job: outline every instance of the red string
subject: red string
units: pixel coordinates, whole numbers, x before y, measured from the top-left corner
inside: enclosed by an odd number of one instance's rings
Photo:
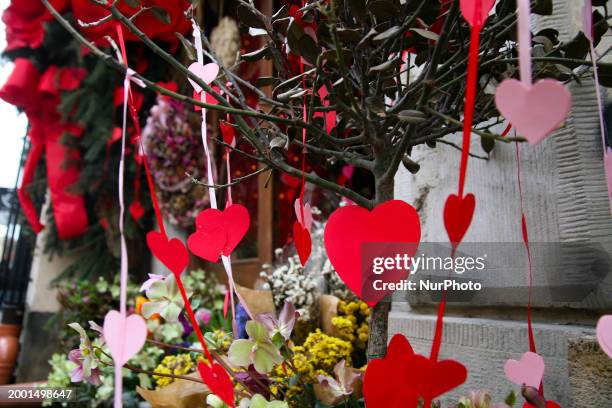
[[[463,196],[466,175],[469,155],[471,132],[473,122],[476,93],[476,86],[478,75],[479,44],[481,26],[475,26],[471,28],[469,53],[468,62],[468,67],[464,116],[463,138],[458,190],[459,197]]]
[[[163,220],[157,199],[154,185],[148,164],[146,153],[142,145],[141,137],[141,131],[138,116],[131,93],[131,88],[129,94],[128,104],[130,108],[130,113],[142,153],[146,176],[148,185],[160,231],[166,240],[168,239],[165,229]],[[189,319],[207,358],[211,365],[213,361],[212,356],[209,351],[198,323],[196,319],[187,294],[179,274],[175,274],[177,285],[181,294]],[[123,34],[122,27],[117,21],[116,26],[121,51],[126,67],[127,65],[127,54]]]
[[[458,188],[458,196],[462,197],[463,195],[468,162],[471,136],[471,131],[473,123],[478,73],[479,45],[481,25],[474,25],[471,29],[468,62],[468,67],[464,116],[462,151],[460,166]],[[442,298],[439,304],[436,324],[430,357],[431,361],[437,361],[441,345],[443,332],[444,315],[446,304],[446,291],[442,291]],[[453,245],[451,257],[455,257],[456,245]],[[478,6],[475,12],[479,12]]]

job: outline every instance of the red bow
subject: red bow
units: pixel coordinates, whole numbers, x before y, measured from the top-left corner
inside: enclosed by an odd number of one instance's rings
[[[88,227],[87,213],[82,195],[67,190],[78,181],[80,172],[77,164],[80,160],[80,152],[61,143],[61,136],[67,132],[79,137],[83,130],[77,125],[63,122],[57,108],[61,98],[61,92],[75,89],[87,73],[83,68],[60,68],[52,65],[42,75],[29,59],[19,58],[15,60],[15,66],[8,80],[0,90],[0,98],[25,111],[30,124],[28,135],[31,143],[31,148],[26,160],[22,182],[18,190],[18,197],[25,215],[37,234],[43,227],[33,203],[26,191],[33,179],[37,165],[43,153],[46,154],[47,179],[59,239],[69,239],[81,235]]]

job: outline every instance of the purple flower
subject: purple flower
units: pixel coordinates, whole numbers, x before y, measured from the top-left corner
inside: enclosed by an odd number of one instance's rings
[[[75,383],[85,381],[98,387],[101,383],[99,370],[94,360],[88,355],[84,356],[81,349],[74,349],[69,352],[69,360],[77,365],[77,367],[71,371],[70,375],[71,381]],[[89,351],[89,353],[93,353],[93,351]]]
[[[140,289],[141,292],[146,291],[156,282],[164,279],[165,277],[164,275],[152,274],[148,274],[149,278],[149,279],[145,281],[142,285]]]
[[[257,315],[257,320],[263,324],[268,330],[272,339],[274,339],[275,335],[280,334],[285,340],[289,340],[291,334],[299,314],[292,303],[285,301],[283,308],[277,320],[272,313],[265,313]]]

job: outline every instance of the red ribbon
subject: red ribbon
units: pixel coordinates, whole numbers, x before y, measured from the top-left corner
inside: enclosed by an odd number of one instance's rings
[[[83,129],[73,124],[63,122],[56,108],[61,100],[61,92],[76,89],[87,72],[81,68],[60,68],[52,65],[42,75],[29,59],[17,58],[11,75],[0,91],[0,98],[26,111],[30,125],[28,136],[31,142],[31,148],[26,161],[23,178],[18,191],[18,197],[25,215],[35,232],[39,233],[43,228],[35,207],[27,192],[43,153],[46,155],[47,178],[58,236],[62,240],[74,238],[84,233],[88,226],[87,213],[82,195],[67,190],[78,181],[80,173],[79,167],[80,155],[78,151],[61,143],[62,134],[69,133],[78,137]]]

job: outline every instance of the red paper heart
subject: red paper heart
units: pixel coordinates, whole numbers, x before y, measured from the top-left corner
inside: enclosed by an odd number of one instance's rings
[[[180,275],[187,266],[189,262],[189,254],[183,242],[176,238],[169,240],[160,232],[155,231],[151,231],[147,234],[146,239],[147,243],[153,255],[176,275]]]
[[[468,194],[462,197],[452,194],[448,196],[444,209],[444,224],[450,240],[454,247],[458,246],[462,240],[470,225],[473,217],[475,206],[475,198],[473,194]]]
[[[218,226],[210,226],[203,230],[197,231],[189,236],[188,241],[188,246],[192,253],[199,257],[207,260],[211,262],[218,262],[222,252],[227,242],[227,232],[222,228]]]
[[[203,232],[209,231],[208,236],[216,240],[221,240],[223,237],[218,233],[223,230],[225,239],[223,243],[222,250],[218,253],[228,257],[245,235],[249,228],[250,220],[249,214],[246,208],[239,204],[233,204],[222,211],[215,209],[207,209],[199,213],[196,219],[196,233],[191,235],[194,235]],[[217,241],[213,246],[216,248],[218,243]]]
[[[233,147],[236,143],[235,136],[235,129],[230,124],[226,122],[220,121],[219,124],[220,129],[222,136],[223,139],[225,143]]]
[[[363,389],[363,395],[367,408],[397,408],[416,407],[418,403],[418,396],[414,389],[408,386],[408,363],[414,352],[408,340],[402,334],[396,334],[391,340],[388,346],[387,353],[384,359],[374,359],[369,362],[364,376]]]
[[[129,211],[131,215],[135,221],[139,221],[142,217],[144,215],[145,211],[142,205],[139,201],[133,201],[129,208]]]
[[[455,388],[465,382],[467,378],[467,370],[461,363],[451,360],[434,361],[421,355],[413,355],[408,361],[409,384],[413,387],[419,396],[423,397],[424,400],[430,402],[435,398]]]
[[[294,243],[302,265],[303,266],[305,265],[311,253],[312,247],[310,232],[305,228],[297,221],[295,221],[293,227],[293,235]]]
[[[228,405],[233,408],[235,407],[234,400],[234,393],[233,384],[226,370],[220,365],[215,362],[212,362],[212,367],[204,362],[200,361],[198,364],[198,370],[203,381],[207,385],[211,392],[217,396]]]
[[[486,21],[490,11],[497,0],[460,0],[460,6],[461,12],[465,20],[473,27],[482,27]],[[477,12],[477,6],[479,7],[480,13]]]
[[[557,403],[555,401],[549,400],[550,401],[546,401],[546,408],[561,408],[561,406]],[[537,408],[532,405],[526,402],[523,404],[523,408]]]
[[[417,249],[421,233],[418,214],[414,208],[403,201],[397,200],[392,200],[379,205],[371,212],[364,208],[352,204],[338,209],[330,216],[325,228],[324,239],[325,245],[329,259],[337,272],[346,285],[358,296],[363,299],[363,295],[367,295],[366,302],[371,305],[375,304],[388,293],[381,291],[371,294],[362,293],[363,284],[372,278],[378,276],[373,274],[372,270],[362,266],[362,244],[371,243],[409,243],[406,252],[409,256],[413,256]],[[399,281],[407,277],[407,272],[390,271],[385,273],[385,282]]]

